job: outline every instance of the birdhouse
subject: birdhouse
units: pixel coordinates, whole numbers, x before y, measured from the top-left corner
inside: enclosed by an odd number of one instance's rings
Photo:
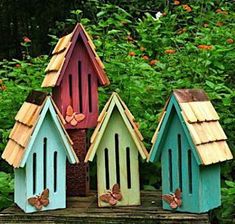
[[[227,137],[219,123],[219,117],[204,91],[193,89],[187,89],[183,90],[175,90],[166,104],[157,129],[152,140],[153,145],[149,159],[152,162],[160,159],[162,168],[162,190],[164,199],[163,204],[163,209],[197,213],[202,213],[219,206],[221,202],[220,187],[220,162],[232,159],[232,155],[226,141]]]
[[[97,174],[98,206],[103,207],[117,205],[117,206],[134,205],[139,205],[140,203],[139,163],[138,156],[139,155],[145,160],[148,154],[142,142],[143,138],[138,129],[138,125],[134,122],[134,118],[125,104],[118,95],[118,94],[114,92],[104,107],[98,119],[98,124],[94,131],[93,135],[91,137],[91,144],[84,162],[92,161],[96,153],[97,156]]]
[[[98,85],[105,86],[109,84],[109,81],[104,70],[104,66],[96,52],[95,47],[90,38],[81,24],[77,24],[73,32],[59,39],[59,40],[52,53],[52,57],[45,71],[46,75],[42,84],[42,87],[52,87],[52,96],[56,104],[66,121],[66,129],[83,129],[96,127],[98,115]]]
[[[27,213],[43,210],[49,210],[66,207],[66,159],[67,157],[70,163],[77,163],[78,160],[72,148],[72,143],[65,130],[62,123],[63,119],[61,115],[53,102],[52,98],[45,93],[41,92],[33,91],[28,97],[20,109],[15,118],[16,122],[10,134],[8,143],[1,157],[14,167],[15,177],[15,188],[14,199],[16,204]]]

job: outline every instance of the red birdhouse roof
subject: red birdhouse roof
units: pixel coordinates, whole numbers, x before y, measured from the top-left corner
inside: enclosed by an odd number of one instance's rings
[[[59,40],[52,53],[52,57],[45,71],[46,75],[42,83],[42,87],[53,87],[59,85],[61,81],[66,69],[70,59],[77,40],[79,36],[80,36],[86,48],[91,60],[93,66],[95,70],[99,80],[100,85],[106,86],[110,83],[108,78],[105,72],[103,64],[96,52],[94,44],[82,25],[82,24],[78,23],[72,33],[69,34],[59,39]]]

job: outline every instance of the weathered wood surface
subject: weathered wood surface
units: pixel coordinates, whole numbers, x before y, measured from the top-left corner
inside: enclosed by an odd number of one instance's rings
[[[6,209],[0,213],[0,223],[29,223],[33,224],[44,223],[79,223],[94,224],[107,223],[111,224],[124,223],[132,224],[136,223],[141,224],[186,224],[209,224],[209,219],[207,214],[174,213],[169,211],[163,211],[161,207],[160,192],[141,192],[142,205],[133,207],[99,208],[97,206],[97,196],[93,193],[86,197],[74,197],[68,198],[67,205],[68,209],[65,209],[28,214],[23,213],[20,209],[15,206]]]

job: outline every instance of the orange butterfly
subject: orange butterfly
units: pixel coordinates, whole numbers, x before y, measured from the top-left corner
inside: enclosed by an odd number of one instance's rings
[[[172,209],[175,209],[181,206],[182,204],[181,194],[181,190],[178,188],[177,188],[174,194],[170,194],[162,195],[162,199],[169,204]]]
[[[67,108],[66,115],[65,119],[68,124],[69,122],[72,126],[76,126],[78,123],[79,122],[83,121],[85,119],[85,115],[81,113],[74,112],[74,111],[71,105],[70,104]]]
[[[49,189],[45,189],[42,193],[41,195],[36,195],[36,197],[32,197],[28,199],[28,203],[33,206],[38,210],[41,210],[43,206],[46,207],[48,206],[49,202]]]
[[[108,193],[103,194],[100,196],[100,200],[104,202],[108,203],[112,206],[114,206],[118,203],[117,202],[122,200],[122,195],[120,191],[119,185],[118,184],[114,184],[111,191],[110,189],[108,192]]]

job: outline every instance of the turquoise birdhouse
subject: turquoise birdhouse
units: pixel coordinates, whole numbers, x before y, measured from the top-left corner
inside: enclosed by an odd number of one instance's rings
[[[64,120],[53,102],[52,98],[45,93],[36,91],[33,91],[27,98],[17,114],[15,118],[16,122],[10,134],[8,143],[1,157],[14,167],[15,179],[15,184],[14,201],[21,209],[28,213],[45,210],[57,209],[66,207],[66,159],[67,157],[70,163],[77,163],[78,159],[75,154],[72,148],[72,143],[63,127]]]
[[[202,213],[217,207],[221,205],[220,184],[220,163],[233,158],[230,150],[226,142],[227,137],[219,123],[219,117],[204,91],[193,89],[186,89],[184,90],[175,90],[167,102],[161,117],[160,122],[152,140],[153,146],[150,153],[149,159],[152,163],[160,159],[162,170],[162,186],[163,202],[163,208],[169,210],[174,210],[182,212]]]

